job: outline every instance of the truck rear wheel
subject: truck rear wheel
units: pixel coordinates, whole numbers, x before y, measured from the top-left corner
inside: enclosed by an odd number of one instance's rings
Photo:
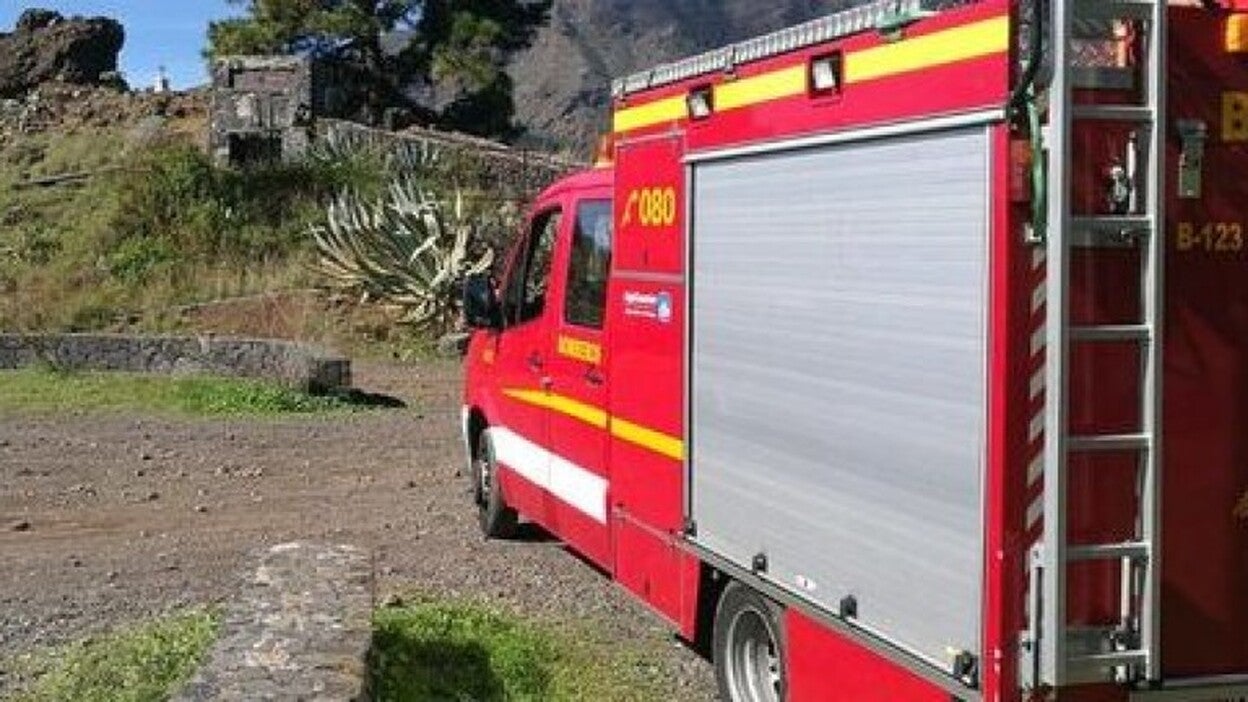
[[[518,513],[506,504],[497,476],[497,463],[489,430],[480,433],[476,455],[473,462],[473,497],[478,509],[478,519],[481,530],[485,537],[495,539],[508,539],[515,535],[518,523]]]
[[[720,697],[729,702],[780,702],[785,699],[786,678],[780,608],[753,590],[737,582],[732,582],[725,588],[718,605],[714,621],[713,654]]]

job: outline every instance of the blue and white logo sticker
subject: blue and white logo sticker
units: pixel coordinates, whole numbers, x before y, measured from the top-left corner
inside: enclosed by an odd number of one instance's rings
[[[667,292],[654,293],[634,291],[625,291],[624,296],[624,314],[628,317],[652,320],[664,324],[670,323],[674,316],[673,296]]]
[[[664,324],[670,323],[673,317],[673,307],[672,298],[670,294],[666,292],[661,292],[657,294],[656,309],[656,314],[658,321]]]

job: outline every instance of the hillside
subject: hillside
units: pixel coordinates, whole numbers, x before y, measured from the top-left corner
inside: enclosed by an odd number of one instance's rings
[[[511,71],[516,83],[517,120],[529,127],[532,137],[542,142],[569,144],[585,150],[605,127],[611,80],[633,71],[804,21],[852,4],[852,0],[775,0],[766,3],[744,0],[555,0],[550,26],[542,30],[533,47],[516,58]]]
[[[308,314],[291,312],[290,293],[317,286],[309,265],[314,255],[308,228],[323,220],[328,197],[347,188],[373,198],[382,192],[389,168],[370,153],[332,155],[274,167],[239,171],[215,168],[201,150],[207,118],[207,92],[158,94],[127,92],[114,72],[121,28],[112,21],[70,19],[31,10],[11,33],[0,33],[0,50],[17,42],[36,52],[7,52],[22,60],[0,71],[20,99],[0,99],[0,265],[0,328],[78,330],[211,328],[232,333],[275,334],[312,338],[339,334],[316,320],[346,318],[345,311],[322,315],[325,296],[312,296]],[[835,10],[849,0],[781,0],[761,6],[741,0],[556,0],[551,23],[514,65],[519,115],[539,142],[584,156],[606,122],[610,80],[635,70],[799,22]],[[391,340],[392,320],[367,314],[344,320],[347,335]],[[272,313],[259,314],[235,300],[282,294]]]

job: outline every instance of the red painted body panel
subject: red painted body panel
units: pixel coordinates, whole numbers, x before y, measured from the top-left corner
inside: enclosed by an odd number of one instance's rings
[[[1011,164],[1010,132],[1007,127],[998,127],[994,134],[992,238],[990,253],[991,299],[989,366],[989,402],[986,491],[986,541],[983,621],[986,646],[980,672],[987,701],[1010,699],[1003,691],[1013,690],[1018,677],[1017,633],[1023,626],[1025,549],[1023,529],[1017,518],[1024,508],[1023,491],[1026,486],[1014,466],[1024,464],[1021,454],[1026,438],[1028,386],[1016,380],[1026,377],[1030,298],[1015,281],[1027,278],[1031,260],[1023,246],[1020,225],[1027,213],[1011,205],[1009,196]]]
[[[1163,664],[1167,675],[1180,676],[1243,672],[1248,668],[1248,505],[1248,465],[1248,252],[1198,253],[1179,251],[1176,235],[1179,222],[1231,222],[1248,226],[1248,142],[1229,142],[1223,132],[1222,91],[1248,91],[1248,61],[1243,57],[1212,51],[1200,60],[1184,63],[1171,73],[1170,96],[1172,118],[1200,118],[1211,127],[1205,170],[1205,194],[1201,200],[1171,200],[1169,215],[1170,244],[1165,418],[1167,475],[1164,484],[1164,523]],[[1223,23],[1196,12],[1173,13],[1173,46],[1220,46]],[[1178,170],[1178,145],[1172,140],[1169,161],[1171,174]]]
[[[494,363],[493,368],[500,388],[515,388],[536,391],[541,391],[540,377],[541,372],[530,365],[530,358],[548,359],[551,340],[551,329],[539,321],[510,328],[506,334],[493,337]],[[549,438],[549,418],[546,413],[530,405],[500,395],[495,398],[495,413],[491,418],[492,422],[509,430],[538,445],[547,445]],[[532,496],[513,491],[512,483],[504,478],[504,493],[509,503],[524,508],[525,513],[541,519],[545,517],[545,504],[543,499],[534,500]]]
[[[611,409],[614,417],[676,437],[683,437],[683,357],[685,316],[683,210],[677,206],[672,218],[655,223],[645,212],[639,194],[672,191],[675,205],[684,204],[683,139],[680,132],[617,144],[616,186],[616,246],[613,276],[608,299],[608,323],[614,336]],[[687,555],[676,547],[683,526],[684,462],[616,437],[611,444],[614,467],[612,501],[618,516],[619,539],[615,556],[620,582],[673,622],[682,622],[683,614],[696,607],[696,592],[683,588],[678,574]],[[664,295],[670,304],[670,316],[658,317],[657,300]]]
[[[616,537],[616,579],[624,587],[646,602],[686,635],[692,636],[683,623],[685,604],[683,600],[685,582],[681,576],[683,565],[689,557],[676,535],[650,528],[625,511],[617,508],[614,529]]]
[[[571,235],[580,202],[611,200],[613,193],[609,181],[605,183],[588,183],[564,196],[566,234],[561,237],[556,253],[553,275],[555,283],[552,289],[556,302],[551,321],[557,341],[546,367],[551,380],[550,391],[571,400],[595,407],[606,407],[611,381],[608,371],[611,352],[604,332],[567,323],[564,302],[569,272]],[[580,419],[558,412],[547,412],[550,419],[549,446],[553,453],[609,481],[610,467],[607,431],[590,426]],[[548,518],[544,525],[602,568],[612,570],[610,519],[603,525],[550,496]],[[558,353],[558,340],[567,338],[601,349],[598,363]]]
[[[828,702],[949,702],[951,695],[917,677],[900,670],[891,662],[846,639],[796,610],[787,610],[784,619],[787,664],[790,677],[789,699]]]
[[[541,489],[509,469],[504,463],[497,479],[500,481],[508,505],[517,510],[523,515],[536,523],[546,526],[547,518],[546,511],[548,495]]]
[[[683,460],[620,432],[623,423],[683,440],[685,317],[685,240],[685,156],[691,153],[1001,107],[1008,92],[1012,61],[1005,53],[849,85],[842,94],[821,98],[799,95],[723,112],[704,122],[668,122],[618,136],[615,168],[572,177],[541,196],[537,205],[615,195],[614,257],[605,332],[567,328],[558,318],[543,326],[475,336],[470,345],[465,402],[494,425],[507,426],[609,481],[606,525],[599,524],[508,470],[500,476],[508,501],[588,556],[693,639],[696,632],[701,563],[682,543],[686,475]],[[1167,678],[1248,671],[1248,414],[1248,252],[1178,251],[1178,223],[1248,223],[1247,144],[1222,141],[1222,90],[1248,91],[1248,58],[1222,53],[1223,20],[1195,9],[1173,9],[1170,119],[1200,118],[1211,126],[1202,200],[1170,199],[1165,424],[1163,651]],[[994,129],[990,282],[988,418],[981,693],[985,702],[1022,702],[1018,681],[1018,635],[1025,625],[1026,554],[1040,527],[1027,521],[1027,508],[1040,493],[1026,476],[1038,445],[1027,426],[1042,405],[1029,384],[1039,365],[1029,343],[1044,305],[1035,306],[1032,292],[1045,273],[1022,236],[1029,210],[1018,177],[1021,156],[1004,124]],[[794,610],[785,614],[791,701],[947,700],[950,695]],[[1138,425],[1136,349],[1107,345],[1073,352],[1072,432],[1122,432]],[[1107,455],[1070,461],[1071,533],[1074,542],[1099,542],[1127,538],[1135,511],[1131,457]],[[1076,323],[1126,322],[1138,318],[1137,255],[1132,249],[1077,252],[1072,265],[1072,309]],[[1074,191],[1088,213],[1102,208],[1103,166],[1122,154],[1125,128],[1079,127],[1076,150],[1081,169]],[[608,427],[518,404],[500,394],[501,388],[541,386],[525,359],[543,344],[555,393],[609,413]],[[1101,565],[1074,571],[1070,589],[1071,624],[1101,624],[1117,618],[1117,566]],[[791,66],[835,48],[850,52],[882,43],[879,36],[865,35],[737,68],[736,80]],[[581,382],[589,364],[554,353],[560,334],[601,345],[605,386],[593,389]],[[913,28],[920,35],[1011,12],[1012,3],[994,0],[943,14]],[[671,221],[642,223],[632,197],[641,190],[672,188],[678,205]],[[717,74],[631,96],[624,107],[642,104],[729,79]],[[1111,685],[1061,691],[1061,702],[1125,702],[1125,690]],[[561,299],[568,243],[561,239],[552,298]],[[1170,178],[1178,171],[1178,140],[1171,135],[1167,167]],[[655,300],[666,299],[669,313],[659,319]],[[1121,97],[1102,93],[1086,98],[1106,102]]]
[[[683,165],[681,160],[685,152],[683,132],[676,130],[634,139],[626,139],[616,142],[615,188],[617,197],[616,218],[616,249],[614,253],[614,280],[618,283],[630,273],[660,273],[681,275],[684,270],[684,213],[680,206],[685,202]],[[646,192],[662,192],[670,187],[674,192],[676,209],[672,218],[656,222],[651,220],[641,196]],[[612,294],[609,301],[612,314],[622,314],[624,310],[619,295]],[[668,429],[677,429],[679,425],[669,424]],[[642,327],[638,329],[645,336],[647,329]],[[656,333],[663,329],[650,329]]]
[[[678,208],[672,225],[644,227],[635,211],[618,205],[627,204],[631,193],[666,188],[675,189],[678,203],[684,203],[683,142],[679,134],[618,145],[619,157],[616,168],[616,258],[608,300],[608,324],[614,332],[612,412],[615,417],[677,437],[683,437],[683,359],[685,316],[683,210]],[[612,448],[621,472],[615,478],[613,501],[638,520],[666,533],[679,533],[683,519],[683,462],[616,438]],[[671,316],[662,321],[650,301],[664,294],[671,302]]]

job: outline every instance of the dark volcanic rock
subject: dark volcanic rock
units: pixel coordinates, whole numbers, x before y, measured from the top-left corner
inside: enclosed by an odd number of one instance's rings
[[[14,98],[45,82],[54,80],[69,83],[95,85],[106,83],[116,74],[119,54],[125,39],[124,28],[117,21],[105,18],[67,18],[50,10],[30,9],[22,14],[13,33],[0,33],[0,98]]]
[[[52,10],[33,8],[24,11],[17,21],[16,28],[18,32],[33,32],[48,28],[64,19],[60,13]]]

